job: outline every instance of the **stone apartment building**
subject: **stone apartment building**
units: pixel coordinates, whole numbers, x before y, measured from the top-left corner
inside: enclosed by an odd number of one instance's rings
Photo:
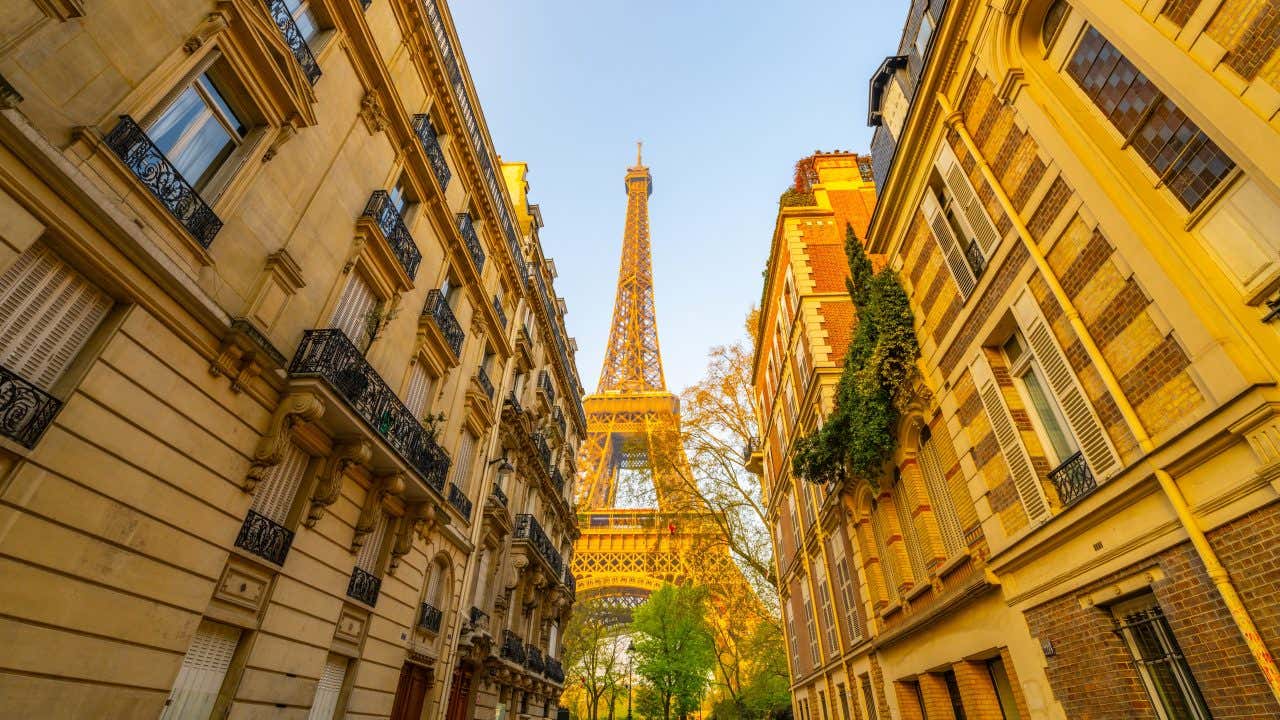
[[[503,163],[492,146],[447,7],[438,0],[18,1],[0,11],[0,619],[0,718],[442,718],[545,717],[554,714],[562,682],[558,636],[574,600],[574,578],[566,569],[576,531],[570,507],[574,456],[585,426],[571,341],[521,164]]]
[[[830,491],[842,507],[830,523],[850,536],[857,613],[839,614],[839,558],[802,598],[788,632],[801,673],[834,677],[796,695],[798,718],[1252,718],[1280,716],[1280,678],[1272,654],[1280,645],[1280,558],[1273,549],[1280,530],[1280,455],[1276,446],[1280,264],[1280,35],[1274,3],[1245,0],[1035,0],[992,2],[913,1],[900,44],[872,77],[869,114],[877,204],[866,234],[867,250],[897,272],[914,310],[922,378],[901,427],[896,458],[874,490],[865,482],[804,490],[819,508]],[[828,662],[824,583],[842,624],[869,634],[866,702],[842,702],[862,691],[857,661]],[[787,391],[768,391],[757,369],[762,419]],[[787,294],[770,286],[764,313]],[[804,664],[806,646],[826,664]],[[789,550],[783,521],[780,564]]]

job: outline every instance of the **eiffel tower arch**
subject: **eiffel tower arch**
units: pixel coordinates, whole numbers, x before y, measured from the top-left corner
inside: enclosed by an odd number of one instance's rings
[[[579,600],[599,599],[619,613],[620,621],[664,583],[694,582],[708,586],[714,600],[752,592],[707,515],[685,501],[674,501],[674,489],[688,477],[689,467],[679,442],[680,416],[679,400],[665,385],[657,330],[647,201],[653,189],[652,178],[638,151],[636,164],[626,173],[627,212],[612,324],[598,388],[584,400],[588,432],[579,452],[577,501],[580,536],[575,542],[573,566]]]

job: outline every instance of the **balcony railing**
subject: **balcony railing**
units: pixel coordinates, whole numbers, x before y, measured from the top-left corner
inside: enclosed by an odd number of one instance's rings
[[[104,141],[145,187],[183,226],[197,243],[207,249],[223,224],[210,207],[170,162],[144,131],[130,116],[123,115]]]
[[[255,511],[250,509],[235,542],[236,546],[277,565],[283,565],[294,537],[294,532]]]
[[[380,591],[381,579],[358,567],[354,567],[352,572],[347,591],[347,595],[370,606],[375,606]]]
[[[465,337],[465,333],[444,296],[439,289],[433,289],[428,294],[423,310],[423,314],[431,317],[455,356],[459,355]]]
[[[473,509],[473,504],[462,489],[456,483],[450,483],[448,489],[448,502],[465,518],[469,520]]]
[[[552,420],[555,424],[561,438],[564,438],[566,434],[566,420],[562,409],[558,406],[553,408],[551,415]]]
[[[491,381],[488,376],[487,372],[482,367],[477,369],[476,376],[476,380],[491,402],[494,396],[495,391]]]
[[[520,664],[524,664],[525,658],[524,645],[519,636],[510,630],[504,630],[502,643],[500,651],[500,656],[504,658]]]
[[[60,410],[62,402],[20,376],[0,365],[0,434],[29,449],[33,448]]]
[[[372,218],[381,231],[388,245],[409,279],[413,280],[421,260],[421,254],[403,221],[402,217],[386,191],[378,190],[373,192],[362,215]]]
[[[549,475],[554,488],[556,489],[557,494],[562,495],[564,492],[565,480],[563,475],[558,467],[551,467]]]
[[[526,657],[525,662],[525,666],[531,670],[540,673],[545,670],[545,665],[541,651],[536,647],[532,645],[525,645],[525,652]]]
[[[494,484],[492,493],[495,498],[504,507],[508,505],[508,498],[502,488]]]
[[[547,679],[558,684],[563,684],[564,680],[564,671],[561,662],[555,658],[547,657],[545,660],[545,669],[544,674]]]
[[[546,370],[542,370],[539,374],[537,388],[545,395],[547,404],[554,404],[556,395],[550,375]]]
[[[576,577],[572,571],[566,566],[563,577],[563,581],[565,586],[571,595],[576,595]]]
[[[300,66],[309,83],[314,85],[322,74],[311,50],[298,28],[286,3],[282,0],[265,0],[269,12],[280,31],[286,44]]]
[[[442,617],[442,611],[427,603],[422,603],[418,623],[418,627],[424,630],[434,633],[438,633],[440,629]]]
[[[414,115],[413,125],[422,147],[442,190],[446,188],[451,178],[451,172],[440,144],[438,136],[428,116],[424,114]]]
[[[321,378],[342,397],[350,408],[366,422],[371,429],[384,439],[425,482],[443,494],[450,461],[445,453],[371,366],[341,330],[337,329],[307,330],[289,367],[290,376],[313,376]]]
[[[986,268],[987,261],[981,248],[976,241],[969,241],[964,248],[964,253],[968,264],[975,278],[981,278]]]
[[[515,413],[519,414],[523,412],[523,409],[514,391],[508,393],[507,397],[505,399],[505,403],[510,406]]]
[[[553,545],[534,516],[530,514],[517,514],[514,539],[528,541],[542,558],[551,568],[555,576],[562,576],[564,566],[562,557]]]
[[[1078,451],[1049,473],[1049,479],[1056,489],[1063,506],[1068,507],[1091,493],[1097,486],[1096,481],[1081,452]]]
[[[544,434],[540,431],[533,431],[530,435],[531,439],[544,466],[549,470],[551,462],[551,450]]]
[[[492,302],[493,308],[499,320],[500,325],[504,328],[507,326],[507,318],[502,306],[501,302],[497,295],[493,295]]]
[[[486,257],[483,247],[475,229],[472,217],[469,213],[458,213],[456,217],[458,228],[478,273],[482,271]]]
[[[530,331],[527,325],[522,325],[520,328],[520,335],[519,340],[523,341],[529,348],[533,348],[533,344]]]

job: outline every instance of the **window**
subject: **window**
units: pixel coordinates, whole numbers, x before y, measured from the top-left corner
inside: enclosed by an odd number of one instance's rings
[[[285,5],[304,40],[309,45],[313,45],[313,40],[320,32],[319,23],[307,0],[284,0]]]
[[[1046,12],[1041,30],[1041,37],[1043,45],[1047,48],[1051,46],[1056,38],[1068,11],[1069,7],[1065,0],[1054,0]]]
[[[895,467],[892,491],[892,495],[901,530],[902,540],[906,548],[914,582],[918,584],[926,580],[927,574],[921,541],[915,525],[914,511],[919,505],[899,472]]]
[[[385,509],[379,507],[376,512],[373,528],[364,539],[364,542],[358,550],[356,560],[356,567],[371,575],[376,576],[380,574],[380,562],[381,550],[389,522],[389,518]]]
[[[997,656],[986,662],[987,668],[996,693],[997,699],[1002,715],[1003,720],[1022,720],[1017,704],[1012,685],[1001,657]]]
[[[160,720],[184,720],[188,718],[210,718],[242,634],[240,629],[206,619],[199,624],[189,649],[184,656],[172,689],[163,707]]]
[[[838,651],[837,634],[837,627],[827,580],[824,574],[826,570],[818,568],[814,571],[819,573],[818,582],[818,592],[823,621],[825,625],[825,635],[828,651],[833,655]]]
[[[792,609],[789,598],[784,605],[785,617],[787,628],[787,634],[789,641],[793,667],[795,668],[794,672],[799,672],[799,647],[795,627]]]
[[[848,560],[838,539],[832,542],[834,553],[836,573],[841,597],[844,607],[851,641],[857,642],[861,637],[861,629],[858,621],[857,608],[853,587],[853,583]]]
[[[330,654],[327,659],[320,678],[317,683],[315,695],[307,720],[332,720],[335,716],[342,688],[349,666],[349,659],[340,655]]]
[[[885,584],[886,600],[892,603],[898,599],[899,580],[895,560],[890,554],[886,538],[887,534],[884,527],[884,521],[882,517],[883,509],[877,507],[878,503],[872,502],[871,521],[873,535],[883,579]]]
[[[1098,109],[1124,138],[1124,146],[1131,146],[1186,210],[1194,210],[1231,172],[1236,165],[1217,145],[1113,45],[1090,25],[1066,66],[1066,72],[1093,102]]]
[[[195,190],[200,191],[207,187],[214,176],[246,138],[249,128],[244,114],[236,109],[228,98],[229,72],[218,62],[197,76],[155,119],[147,129],[147,134],[180,174]]]
[[[408,210],[415,202],[412,198],[411,190],[408,185],[408,180],[403,174],[388,194],[388,198],[390,202],[402,219],[406,219]]]
[[[917,54],[922,57],[926,54],[934,28],[934,21],[927,11],[922,14],[920,23],[914,43],[914,47]]]
[[[1042,371],[1032,354],[1027,351],[1025,342],[1020,332],[1016,331],[1002,347],[1010,372],[1030,412],[1033,423],[1046,446],[1045,450],[1050,453],[1050,463],[1056,465],[1064,461],[1077,451],[1078,446],[1069,432],[1060,407],[1049,391]]]
[[[41,243],[37,242],[24,251],[11,266],[0,275],[0,365],[46,391],[50,390],[76,357],[112,306],[112,299]]]
[[[476,438],[469,430],[463,430],[453,466],[452,484],[467,492],[472,459]]]
[[[861,688],[865,709],[869,720],[878,720],[878,715],[872,686],[870,678],[868,674],[864,674],[859,677],[858,683]]]
[[[953,501],[948,489],[941,461],[937,452],[937,441],[933,439],[929,425],[922,426],[918,457],[919,465],[941,537],[946,558],[954,557],[966,549],[963,532]]]
[[[801,589],[802,600],[804,609],[807,634],[811,662],[815,667],[820,661],[819,643],[812,600],[807,582],[802,580]]]
[[[966,716],[956,676],[953,670],[948,670],[943,673],[943,679],[945,684],[955,720],[966,720]]]
[[[1030,521],[1034,525],[1048,520],[1050,516],[1048,505],[1039,478],[1021,438],[1020,432],[1005,402],[1003,389],[995,381],[992,369],[987,359],[984,357],[970,367],[982,405],[990,421],[993,433],[1009,471],[1019,498]]]
[[[818,693],[820,709],[822,720],[828,720],[828,710],[826,701],[825,692],[819,689]]]
[[[850,709],[846,686],[842,683],[838,683],[837,686],[842,715],[842,720],[851,720]]]
[[[404,395],[404,402],[407,408],[415,418],[421,419],[427,411],[434,384],[434,380],[421,360],[417,360],[411,365],[409,383]]]
[[[335,308],[329,324],[330,328],[341,329],[359,350],[364,351],[372,340],[372,333],[378,320],[377,311],[379,303],[371,286],[356,272],[352,272]]]
[[[290,440],[285,449],[281,461],[270,468],[265,479],[255,491],[252,506],[252,510],[279,525],[285,524],[310,460],[310,456]]]
[[[440,290],[441,294],[450,308],[456,310],[457,308],[456,302],[461,293],[459,283],[450,276],[448,274],[442,283]]]
[[[1130,601],[1116,605],[1112,609],[1117,625],[1117,631],[1125,641],[1137,670],[1162,720],[1207,720],[1210,716],[1202,696],[1170,627],[1153,595],[1146,594]]]

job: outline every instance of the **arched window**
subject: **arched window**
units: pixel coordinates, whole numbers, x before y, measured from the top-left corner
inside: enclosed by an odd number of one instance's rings
[[[914,510],[919,507],[919,503],[909,488],[900,471],[895,468],[892,492],[892,496],[900,526],[903,541],[909,561],[913,580],[917,583],[923,582],[927,577],[924,553],[915,523]]]
[[[449,582],[449,564],[444,558],[438,558],[432,563],[427,581],[426,602],[443,613],[446,609],[444,605],[449,596],[447,586]]]
[[[1056,38],[1070,7],[1066,0],[1054,0],[1046,12],[1041,30],[1041,39],[1045,48],[1049,48]]]
[[[918,461],[942,541],[946,558],[952,558],[965,549],[963,530],[946,484],[945,473],[937,451],[936,441],[931,436],[931,429],[926,425],[921,429]]]
[[[898,599],[899,578],[895,560],[890,553],[887,541],[888,534],[885,529],[885,522],[882,516],[884,509],[877,504],[874,500],[871,505],[871,527],[883,580],[885,585],[886,600],[892,602]]]

